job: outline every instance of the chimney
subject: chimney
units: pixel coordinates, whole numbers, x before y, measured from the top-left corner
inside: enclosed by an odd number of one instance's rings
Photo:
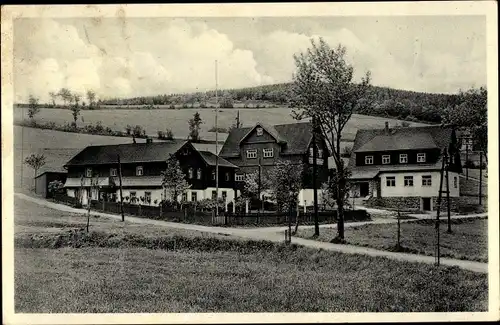
[[[386,121],[385,124],[385,133],[388,134],[389,134],[389,122]]]

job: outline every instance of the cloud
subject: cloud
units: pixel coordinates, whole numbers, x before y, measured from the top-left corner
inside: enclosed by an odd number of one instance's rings
[[[460,88],[482,85],[486,80],[486,52],[484,36],[477,32],[471,32],[463,37],[456,37],[459,41],[440,46],[447,39],[437,32],[418,34],[420,29],[395,28],[390,24],[372,26],[377,31],[365,30],[356,24],[327,28],[318,23],[311,28],[300,30],[300,19],[291,31],[277,24],[263,31],[257,22],[249,28],[240,24],[237,32],[230,30],[232,23],[220,24],[188,19],[156,20],[128,19],[105,18],[101,19],[61,20],[41,19],[19,19],[14,26],[14,63],[16,100],[26,100],[30,93],[48,101],[48,93],[66,87],[83,95],[87,89],[94,89],[100,98],[111,97],[126,97],[207,90],[215,87],[215,60],[218,60],[218,80],[220,88],[235,88],[290,81],[295,68],[293,55],[309,48],[311,39],[322,37],[333,47],[340,43],[347,47],[347,60],[355,67],[355,79],[359,80],[367,70],[372,71],[372,84],[419,91],[440,92],[455,92]]]
[[[140,27],[140,25],[128,24],[124,27],[117,24],[105,27],[88,25],[79,33],[74,26],[52,20],[47,20],[40,23],[27,22],[21,25],[17,38],[16,57],[20,59],[15,63],[16,79],[16,96],[18,100],[25,99],[32,93],[47,101],[49,91],[56,91],[62,86],[83,94],[88,89],[94,89],[99,97],[138,96],[198,90],[206,90],[215,88],[215,60],[218,60],[219,86],[223,88],[265,84],[275,82],[273,78],[256,70],[257,64],[252,51],[236,48],[227,35],[210,28],[203,22],[187,22],[181,19],[175,19],[155,30]]]

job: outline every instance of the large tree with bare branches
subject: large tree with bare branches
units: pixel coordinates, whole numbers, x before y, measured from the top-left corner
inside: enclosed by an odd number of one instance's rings
[[[331,149],[336,168],[336,187],[337,192],[336,199],[338,214],[338,233],[333,242],[344,242],[344,209],[345,197],[344,193],[347,189],[347,175],[341,155],[340,144],[342,136],[342,132],[353,113],[363,101],[359,101],[365,97],[370,83],[370,75],[369,71],[358,83],[353,81],[354,69],[346,60],[346,48],[339,44],[336,48],[330,47],[321,37],[318,42],[311,40],[311,46],[304,52],[294,55],[296,70],[292,87],[293,109],[293,116],[299,119],[310,117],[318,125],[325,137]]]

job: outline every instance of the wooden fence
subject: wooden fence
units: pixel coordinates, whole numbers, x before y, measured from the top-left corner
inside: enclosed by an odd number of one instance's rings
[[[252,225],[256,226],[277,225],[286,225],[290,222],[295,224],[297,220],[297,213],[295,210],[292,214],[280,212],[265,212],[239,213],[225,212],[221,211],[217,217],[214,215],[213,211],[202,211],[196,210],[191,206],[176,210],[165,207],[143,205],[124,203],[123,208],[124,214],[139,217],[176,222],[201,224],[204,225],[223,225],[227,226],[238,225]],[[108,202],[91,200],[91,210],[117,214],[121,213],[120,202]],[[364,210],[345,210],[344,217],[346,221],[357,221],[368,220],[371,216]],[[337,219],[337,210],[318,211],[318,221],[321,223],[335,223]],[[314,224],[314,213],[308,210],[307,212],[300,211],[298,215],[298,220],[300,224]],[[77,199],[63,195],[58,195],[53,198],[58,201],[73,205],[77,204]]]

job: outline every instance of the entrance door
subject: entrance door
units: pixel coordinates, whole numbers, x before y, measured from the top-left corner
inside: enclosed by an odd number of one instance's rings
[[[422,207],[423,211],[431,211],[431,198],[422,198]]]
[[[359,183],[360,191],[360,197],[365,197],[369,195],[369,183],[367,182],[361,182],[363,183]]]

